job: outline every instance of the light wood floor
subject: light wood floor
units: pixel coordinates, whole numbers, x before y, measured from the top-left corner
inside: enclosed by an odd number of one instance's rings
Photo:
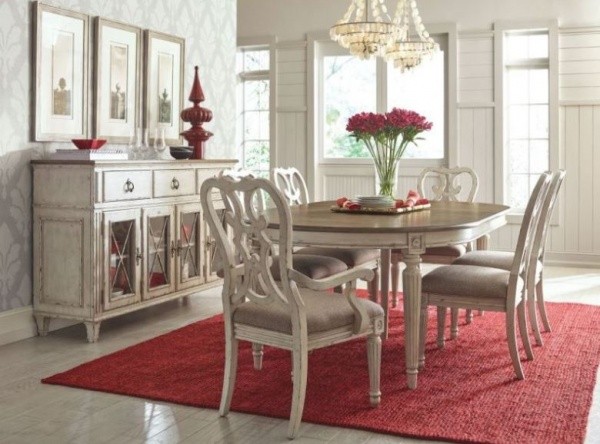
[[[40,379],[98,357],[220,312],[220,288],[191,297],[189,303],[173,302],[106,322],[102,326],[98,344],[86,344],[84,325],[77,325],[54,332],[45,338],[37,337],[0,347],[0,443],[127,443],[286,443],[287,421],[232,412],[227,419],[219,418],[217,411],[153,402],[129,397],[41,384]],[[568,301],[600,305],[600,269],[549,268],[546,277],[548,301]],[[394,443],[423,442],[368,432],[306,424],[301,427],[297,443]],[[600,443],[600,385],[597,384],[588,425],[586,444]]]

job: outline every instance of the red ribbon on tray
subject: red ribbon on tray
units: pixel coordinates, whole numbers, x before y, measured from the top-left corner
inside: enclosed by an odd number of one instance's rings
[[[413,207],[417,205],[422,205],[429,204],[429,200],[421,197],[417,191],[413,190],[409,190],[406,200],[399,199],[395,200],[395,208],[404,208]],[[362,208],[360,204],[352,201],[346,197],[341,197],[336,200],[337,207],[344,208],[350,210],[359,210]]]

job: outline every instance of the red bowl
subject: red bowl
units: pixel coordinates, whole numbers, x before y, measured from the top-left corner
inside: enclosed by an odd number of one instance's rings
[[[106,140],[102,139],[72,139],[72,143],[79,149],[98,149],[102,147],[106,142]]]

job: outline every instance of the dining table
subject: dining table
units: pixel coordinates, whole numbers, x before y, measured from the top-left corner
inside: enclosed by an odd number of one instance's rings
[[[431,202],[430,208],[404,213],[387,212],[369,213],[355,211],[337,212],[335,201],[321,201],[300,205],[292,205],[290,209],[292,218],[293,244],[299,246],[333,247],[344,248],[376,248],[380,250],[381,304],[385,312],[383,339],[387,338],[388,324],[390,255],[391,249],[402,249],[402,260],[406,266],[402,273],[404,322],[404,337],[407,386],[411,389],[417,388],[421,297],[421,256],[428,248],[473,242],[506,224],[506,216],[511,207],[499,204],[444,201]],[[279,225],[277,210],[270,209],[265,212],[268,223],[269,234],[275,241],[278,237]]]

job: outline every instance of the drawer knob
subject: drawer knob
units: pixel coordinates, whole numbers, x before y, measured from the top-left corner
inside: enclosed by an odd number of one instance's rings
[[[179,189],[180,184],[178,180],[174,177],[173,178],[171,182],[171,189],[175,190]]]
[[[129,192],[133,192],[135,187],[133,182],[129,179],[128,178],[124,185],[124,190],[126,193]]]

